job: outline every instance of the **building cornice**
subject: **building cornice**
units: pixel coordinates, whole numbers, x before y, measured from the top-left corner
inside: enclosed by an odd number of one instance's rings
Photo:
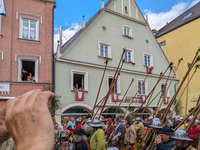
[[[103,69],[106,67],[103,65],[96,64],[92,63],[79,61],[73,60],[62,58],[58,59],[57,58],[56,62],[60,62],[72,64],[84,66],[96,68]],[[134,74],[139,75],[147,76],[146,75],[148,74],[145,72],[138,71],[126,69],[122,69],[121,72]],[[117,68],[115,67],[107,66],[107,70],[117,71],[116,70]],[[149,77],[153,77],[158,78],[160,77],[160,74],[150,74]],[[164,76],[163,79],[167,79],[168,77],[166,76]],[[172,80],[176,81],[179,79],[176,78]],[[171,77],[168,79],[172,79],[172,77]]]

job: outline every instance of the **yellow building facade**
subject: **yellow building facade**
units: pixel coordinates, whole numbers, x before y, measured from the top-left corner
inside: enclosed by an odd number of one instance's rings
[[[180,80],[178,84],[177,85],[177,90],[179,86],[181,81],[185,75],[188,68],[188,63],[191,63],[197,51],[200,46],[200,18],[196,16],[192,16],[197,8],[191,8],[191,9],[187,11],[168,24],[164,27],[158,31],[157,35],[156,35],[158,43],[166,43],[163,45],[161,44],[161,46],[169,61],[170,61],[174,62],[174,66],[177,66],[179,57],[180,58],[184,58],[178,69],[177,72],[178,79]],[[188,103],[186,107],[187,88],[183,94],[183,91],[185,87],[188,82],[189,78],[185,81],[177,97],[177,99],[181,99],[182,105],[181,114],[179,115],[185,116],[185,111],[187,107],[187,113],[188,115],[188,110],[196,106],[197,100],[200,94],[200,70],[197,70],[189,85],[188,94]],[[190,72],[189,77],[191,77],[194,71],[194,69]],[[196,5],[192,7],[198,7],[200,10],[200,3]],[[184,20],[184,17],[188,17],[186,18]],[[186,15],[190,15],[189,17]]]

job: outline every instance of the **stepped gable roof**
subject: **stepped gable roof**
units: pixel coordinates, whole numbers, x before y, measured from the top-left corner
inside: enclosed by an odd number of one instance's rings
[[[91,18],[90,19],[87,23],[86,22],[85,28],[81,29],[70,38],[62,47],[60,51],[61,54],[63,54],[73,43],[77,39],[82,35],[82,32],[83,34],[86,29],[87,31],[87,29],[96,19],[97,18],[101,15],[104,11],[113,1],[114,0],[108,0],[108,2],[103,6],[105,7],[101,9]]]
[[[200,17],[200,2],[198,3],[183,13],[168,24],[164,26],[164,27],[159,30],[158,29],[158,34],[157,32],[156,37],[159,37],[169,32],[186,24]]]

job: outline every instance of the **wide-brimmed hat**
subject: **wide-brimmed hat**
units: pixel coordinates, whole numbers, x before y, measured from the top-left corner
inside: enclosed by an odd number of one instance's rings
[[[86,120],[88,124],[92,122],[91,118],[89,118]]]
[[[85,134],[85,130],[83,129],[77,128],[79,129],[77,129],[72,133],[76,135],[81,135]]]
[[[167,135],[172,135],[173,131],[173,130],[167,127],[163,127],[159,132],[159,133]]]
[[[102,127],[102,123],[101,125],[100,122],[98,119],[94,119],[91,123],[90,126],[95,127]]]
[[[180,117],[176,119],[181,122],[184,120],[184,117],[180,116]]]
[[[193,119],[193,115],[190,115],[187,120],[191,121]]]
[[[148,120],[152,121],[153,120],[153,116],[149,116],[148,119]]]
[[[130,121],[132,120],[130,115],[126,116],[125,120]]]
[[[137,116],[136,121],[141,121],[141,119],[142,118],[138,117]]]
[[[152,119],[153,123],[155,121],[160,121],[160,119],[158,118],[154,118]]]
[[[151,125],[147,126],[151,128],[156,128],[161,129],[162,127],[163,129],[162,124],[160,121],[156,120],[154,121],[153,122]]]
[[[180,128],[177,130],[176,129],[174,136],[171,137],[171,139],[174,139],[188,141],[192,141],[192,139],[188,138],[187,132],[184,130]]]

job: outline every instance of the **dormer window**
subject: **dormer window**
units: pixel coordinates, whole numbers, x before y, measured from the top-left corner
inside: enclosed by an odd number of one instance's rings
[[[190,17],[192,13],[191,13],[187,15],[181,20],[185,20],[185,19]]]

